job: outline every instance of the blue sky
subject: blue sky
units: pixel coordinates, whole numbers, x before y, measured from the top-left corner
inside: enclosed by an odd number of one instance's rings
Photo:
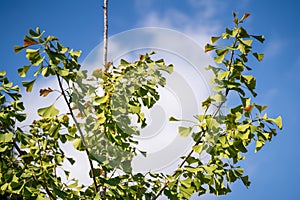
[[[242,187],[240,183],[234,184],[232,188],[233,192],[227,196],[215,198],[220,199],[293,199],[299,198],[298,190],[300,186],[298,168],[300,161],[298,144],[300,140],[298,127],[300,120],[298,116],[300,112],[299,100],[300,96],[300,53],[299,49],[300,43],[300,28],[298,20],[300,16],[300,2],[295,0],[278,1],[258,0],[230,0],[226,1],[210,0],[189,0],[185,1],[175,0],[130,0],[124,1],[110,0],[109,5],[109,36],[131,29],[150,26],[169,28],[185,33],[201,44],[208,42],[209,36],[221,34],[225,27],[232,25],[232,10],[241,13],[247,12],[252,14],[246,25],[250,33],[265,35],[266,41],[264,45],[256,47],[266,55],[264,61],[254,68],[253,72],[257,79],[257,88],[258,96],[256,102],[269,106],[268,114],[272,116],[283,115],[284,128],[274,140],[258,153],[252,153],[248,154],[247,160],[242,163],[250,177],[252,184],[249,189]],[[32,1],[0,0],[0,70],[5,69],[13,82],[20,84],[20,80],[16,72],[18,68],[27,63],[24,54],[14,55],[13,46],[22,44],[24,36],[30,28],[34,28],[38,26],[48,34],[57,36],[64,45],[83,50],[82,59],[97,45],[102,41],[103,22],[102,18],[102,0],[79,1],[81,0],[66,1],[55,0],[47,1],[30,0]]]

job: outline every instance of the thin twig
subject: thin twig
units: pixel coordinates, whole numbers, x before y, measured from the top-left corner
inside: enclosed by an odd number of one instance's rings
[[[90,165],[92,178],[95,186],[95,191],[98,192],[98,188],[96,178],[94,171],[94,167],[91,159],[90,158],[90,153],[87,148],[86,142],[85,142],[83,133],[81,127],[79,125],[71,107],[70,103],[67,98],[67,96],[62,85],[62,83],[58,74],[56,74],[61,92],[67,105],[71,116],[80,134],[83,144],[85,147],[85,149],[89,162]]]
[[[104,26],[103,43],[104,43],[103,50],[103,64],[105,68],[104,69],[105,73],[106,71],[107,73],[109,66],[107,66],[107,55],[108,43],[107,39],[108,41],[108,8],[107,10],[108,6],[108,0],[104,0],[103,11],[104,9]]]

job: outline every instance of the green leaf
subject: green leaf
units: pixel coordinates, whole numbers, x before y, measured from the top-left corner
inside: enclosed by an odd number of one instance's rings
[[[67,69],[60,69],[59,71],[58,69],[58,74],[63,77],[66,76],[70,75],[69,74],[69,70]]]
[[[247,188],[250,186],[251,182],[250,183],[248,175],[246,176],[241,177],[241,179],[244,184]]]
[[[194,173],[204,170],[202,168],[198,167],[192,167],[186,166],[185,169],[186,171]]]
[[[192,179],[188,178],[187,179],[181,180],[180,181],[181,184],[187,188],[189,188],[190,187],[192,183]]]
[[[4,145],[4,147],[0,147],[0,153],[4,152],[8,149],[8,145]],[[1,176],[0,175],[0,177],[1,177]]]
[[[216,52],[218,56],[222,55],[226,55],[228,53],[228,49],[220,49],[216,50]]]
[[[225,54],[222,54],[219,56],[214,57],[214,61],[218,63],[222,63],[223,59],[224,61]]]
[[[178,131],[180,136],[185,137],[186,137],[191,133],[192,127],[180,127],[182,126],[178,127]]]
[[[0,143],[4,143],[11,142],[12,139],[14,135],[13,133],[3,133],[5,134],[0,134]]]
[[[265,142],[264,141],[256,140],[256,145],[255,152],[257,152],[264,146]]]
[[[222,38],[219,36],[217,37],[212,37],[211,36],[210,41],[213,45],[218,39]]]
[[[247,31],[242,27],[240,27],[240,31],[239,36],[242,38],[250,38],[250,37]]]
[[[6,71],[4,70],[2,71],[0,71],[0,77],[4,77],[6,75]]]
[[[261,112],[267,108],[269,106],[263,106],[255,104],[255,107],[259,110],[257,111]]]
[[[106,101],[110,98],[109,97],[107,94],[106,96],[98,97],[95,98],[95,102],[99,104],[104,104],[102,103],[108,102]]]
[[[165,71],[170,74],[173,72],[174,68],[175,67],[171,64],[169,65],[165,66],[167,65],[157,65],[160,67],[158,69]]]
[[[78,138],[74,140],[73,143],[73,147],[78,150],[81,151],[85,150],[84,149],[84,146],[81,138]]]
[[[36,38],[39,38],[41,35],[39,27],[37,27],[35,32],[32,28],[31,30],[30,28],[29,33],[32,37]]]
[[[179,121],[181,120],[174,118],[172,115],[169,119],[169,121]]]
[[[18,73],[20,76],[21,77],[26,77],[26,75],[28,71],[30,68],[30,66],[25,66],[23,67],[18,69]]]
[[[101,199],[100,192],[98,192],[94,198],[93,200],[97,200]]]
[[[74,51],[72,50],[68,53],[73,57],[79,57],[80,56],[82,51],[81,50],[77,51]]]
[[[186,199],[190,199],[191,195],[193,194],[194,188],[192,187],[188,187],[188,188],[181,186],[180,187],[180,191],[179,196],[181,196],[185,198]]]
[[[128,107],[129,105],[129,109],[131,113],[136,113],[134,114],[140,113],[141,107],[139,106],[130,105],[129,103]]]
[[[214,174],[213,173],[217,168],[217,166],[216,165],[212,165],[210,166],[203,166],[204,170],[209,174],[212,175],[210,174]]]
[[[237,127],[240,132],[244,132],[251,126],[249,124],[243,124],[245,125],[241,125],[237,126]]]
[[[120,64],[126,66],[126,65],[130,64],[130,63],[123,59],[121,59],[120,62]]]
[[[38,109],[38,112],[39,116],[46,118],[57,116],[59,114],[59,110],[55,108],[54,104],[50,105],[50,106]]]
[[[196,153],[200,154],[202,152],[203,148],[203,144],[199,144],[192,147],[192,148]]]
[[[212,45],[208,44],[206,44],[205,49],[205,53],[210,51],[216,49],[216,47]]]
[[[226,101],[226,97],[221,93],[217,93],[217,94],[211,96],[211,99],[215,100],[217,102],[225,102]]]
[[[202,102],[202,108],[205,109],[209,108],[209,107],[211,104],[213,100],[212,100],[210,96],[208,98]]]
[[[244,153],[246,153],[248,151],[245,147],[242,141],[240,140],[238,140],[234,142],[234,147],[240,151]]]
[[[44,58],[43,59],[40,55],[40,49],[26,49],[26,58],[30,61],[32,65],[37,66],[42,62],[43,62]]]
[[[14,51],[16,54],[20,52],[22,50],[26,48],[27,47],[19,46],[14,46]]]
[[[266,40],[265,39],[263,35],[258,36],[252,35],[251,36],[260,42],[262,43]]]
[[[27,88],[26,89],[26,92],[31,92],[34,84],[36,80],[35,78],[33,81],[27,82],[23,81],[22,83],[23,87]]]
[[[241,40],[241,42],[249,47],[251,47],[251,45],[253,41],[251,40]]]
[[[271,119],[271,121],[273,121],[279,129],[282,129],[282,118],[283,117],[279,116],[275,119]]]
[[[253,56],[259,61],[263,60],[264,56],[264,54],[259,54],[255,52],[254,54],[253,52]]]

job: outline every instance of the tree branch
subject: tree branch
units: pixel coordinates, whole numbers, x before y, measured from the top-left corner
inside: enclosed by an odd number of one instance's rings
[[[56,74],[58,81],[61,92],[67,105],[71,116],[79,132],[84,146],[85,146],[85,150],[88,157],[89,163],[91,169],[91,173],[92,177],[95,187],[95,192],[98,192],[98,188],[96,178],[94,171],[94,167],[91,159],[90,158],[90,153],[87,148],[86,142],[85,142],[83,133],[81,127],[79,125],[71,107],[70,103],[67,98],[67,96],[62,85],[62,83],[58,74],[56,72]]]
[[[108,71],[110,66],[107,62],[107,58],[108,40],[108,0],[103,0],[104,5],[103,6],[104,25],[103,40],[104,45],[103,46],[103,58],[104,72],[106,72]],[[106,187],[103,187],[101,193],[102,197],[105,199],[106,191]],[[107,176],[107,172],[105,170],[101,176],[104,178],[108,177]],[[104,131],[104,133],[106,129],[105,127]]]
[[[107,72],[109,68],[109,66],[107,64],[107,55],[108,43],[107,39],[108,41],[108,10],[107,12],[108,4],[108,0],[104,0],[104,4],[103,8],[104,12],[104,26],[103,43],[104,43],[103,50],[103,64],[105,68],[104,69],[105,72]]]

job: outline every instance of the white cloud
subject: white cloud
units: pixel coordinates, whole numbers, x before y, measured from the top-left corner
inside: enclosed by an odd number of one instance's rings
[[[185,11],[184,12],[177,9],[171,7],[164,11],[160,12],[155,9],[149,9],[147,13],[141,13],[137,24],[140,26],[160,27],[174,29],[183,33],[189,36],[202,46],[203,46],[208,42],[210,37],[220,32],[220,28],[221,26],[219,21],[215,20],[214,16],[215,16],[217,12],[221,12],[222,8],[222,5],[217,5],[217,1],[201,1],[189,0],[188,2],[193,9],[191,12]],[[195,11],[195,8],[199,10],[200,11]]]
[[[284,49],[285,45],[282,40],[279,39],[275,37],[274,38],[270,38],[269,41],[271,41],[266,43],[266,48],[265,46],[264,52],[266,59],[270,59],[275,57],[279,55]]]
[[[206,19],[214,17],[214,14],[215,16],[218,11],[219,13],[221,9],[224,8],[224,4],[223,6],[222,2],[218,1],[210,0],[212,1],[200,0],[188,0],[188,2],[190,5],[199,9],[201,9],[201,15]]]

